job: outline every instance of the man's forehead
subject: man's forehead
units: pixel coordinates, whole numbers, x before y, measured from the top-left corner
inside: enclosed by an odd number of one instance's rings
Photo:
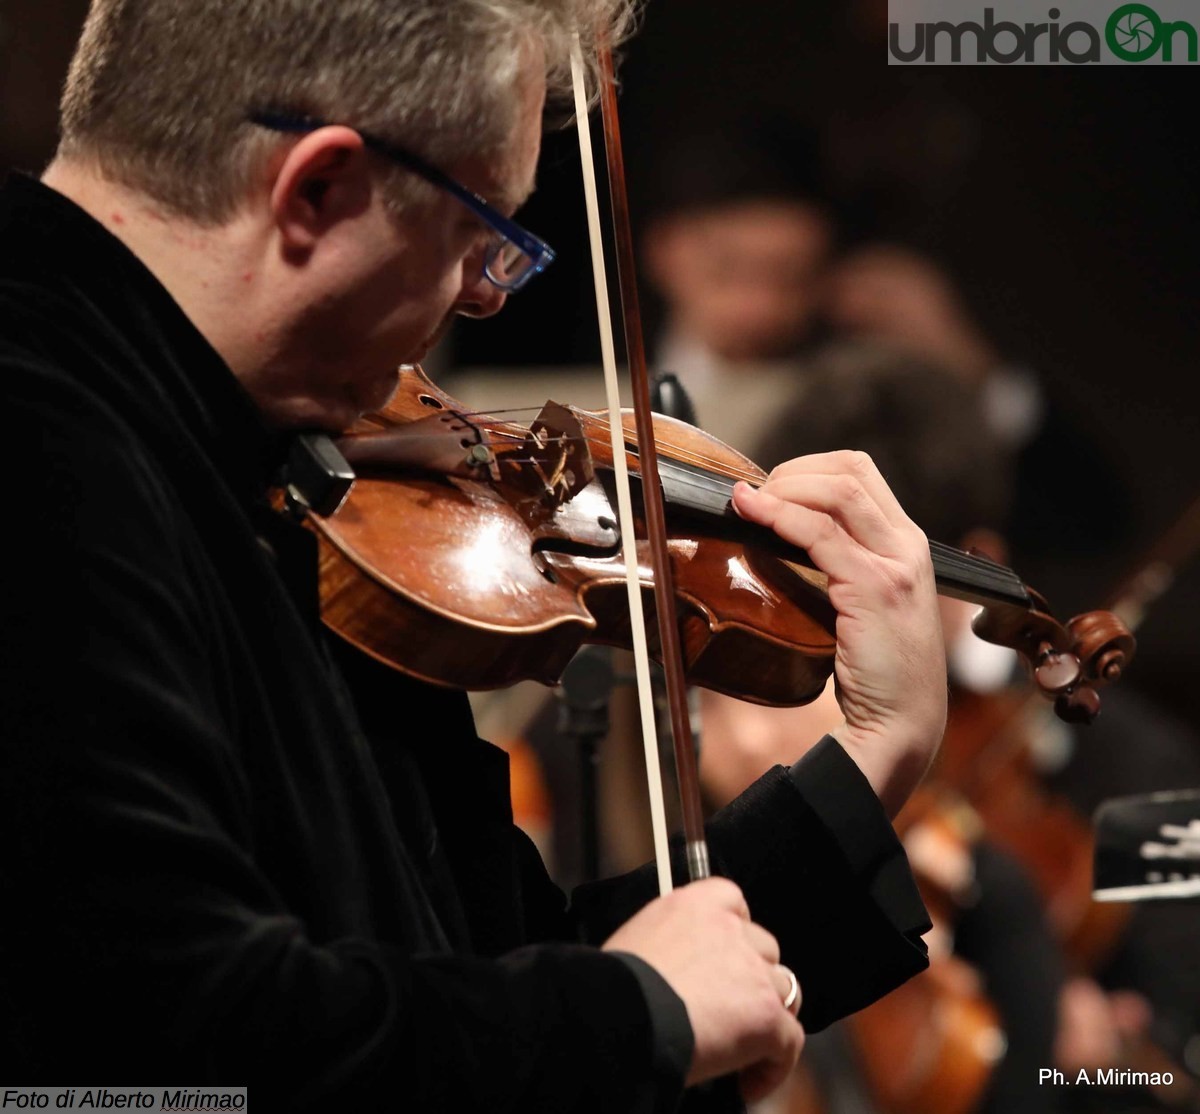
[[[509,214],[516,212],[534,192],[536,181],[535,176],[524,170],[519,171],[510,160],[506,165],[504,159],[496,158],[477,157],[456,164],[448,173],[499,211]]]
[[[517,118],[507,143],[463,161],[461,180],[502,211],[513,212],[528,200],[536,185],[536,173],[541,146],[544,79],[523,81],[519,96]]]
[[[458,168],[460,180],[499,210],[510,213],[515,211],[528,200],[536,188],[537,150],[518,150],[510,148],[466,160]]]
[[[512,141],[505,151],[499,168],[502,176],[499,182],[504,196],[503,200],[513,211],[525,202],[533,192],[536,184],[536,171],[541,148],[543,114],[545,97],[545,80],[539,73],[536,79],[522,82],[517,122],[512,135]]]

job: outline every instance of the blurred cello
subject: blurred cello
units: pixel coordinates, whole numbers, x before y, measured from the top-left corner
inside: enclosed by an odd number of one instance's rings
[[[971,800],[984,821],[989,836],[1017,856],[1029,868],[1045,900],[1049,920],[1062,941],[1077,982],[1084,982],[1115,953],[1129,924],[1133,905],[1092,900],[1094,838],[1091,826],[1070,801],[1045,789],[1033,757],[1035,748],[1062,730],[1048,720],[1027,693],[1011,692],[983,695],[960,691],[952,694],[950,724],[936,776]],[[1156,601],[1169,589],[1180,569],[1200,552],[1200,499],[1193,500],[1149,550],[1136,562],[1112,595],[1109,606],[1133,631]],[[1200,1090],[1194,1077],[1145,1032],[1125,1036],[1117,1066],[1174,1077],[1171,1086],[1156,1088],[1156,1098],[1165,1108],[1200,1110]]]

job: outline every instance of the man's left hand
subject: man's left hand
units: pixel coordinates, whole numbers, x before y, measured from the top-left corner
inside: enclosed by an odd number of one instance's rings
[[[944,731],[947,706],[946,663],[930,552],[926,536],[906,515],[868,455],[860,452],[841,451],[798,458],[777,467],[759,489],[739,482],[732,498],[736,511],[745,518],[771,528],[785,540],[806,550],[815,565],[828,575],[828,596],[837,613],[834,674],[844,723],[832,733],[863,770],[890,817],[895,815],[928,768]]]

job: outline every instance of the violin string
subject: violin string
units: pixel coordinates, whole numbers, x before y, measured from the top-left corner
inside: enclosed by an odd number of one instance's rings
[[[1024,597],[1024,586],[1014,572],[1006,567],[939,542],[931,540],[929,544],[936,570],[945,577],[952,577],[966,586]],[[715,494],[727,500],[732,498],[733,484],[726,482],[718,473],[699,476],[686,470],[671,467],[677,458],[664,458],[661,469],[664,481],[670,483],[676,496],[683,490],[690,489],[708,494]],[[551,442],[570,442],[577,439],[569,437],[560,437]],[[750,476],[751,480],[760,482],[760,477]]]
[[[702,455],[690,450],[682,450],[675,446],[659,446],[668,449],[672,459],[706,468],[719,474],[719,469],[725,468],[725,474],[736,479],[744,479],[750,482],[761,482],[762,476],[747,470],[733,470],[715,458]],[[450,411],[456,416],[468,422],[475,418],[493,418],[502,415],[537,414],[545,407],[534,405],[526,405],[486,411]],[[567,444],[581,441],[590,446],[594,444],[607,448],[607,441],[599,437],[586,436],[579,438],[568,435],[545,439],[544,444]],[[530,429],[515,422],[507,422],[511,429],[488,426],[488,433],[498,433],[513,439],[523,439]],[[601,432],[608,434],[610,427],[608,421],[596,414],[592,417]],[[440,438],[442,434],[428,434],[428,438]],[[419,437],[412,440],[425,439]]]
[[[733,468],[718,459],[674,446],[660,446],[660,450],[668,449],[671,459],[706,469],[716,474],[757,484],[762,482],[764,476],[746,469]],[[489,411],[451,411],[454,415],[468,421],[474,418],[494,418],[500,415],[536,414],[542,412],[543,406],[525,405]],[[514,422],[508,422],[512,429],[489,427],[488,433],[494,432],[513,439],[523,439],[529,428]],[[608,434],[610,430],[610,422],[598,415],[591,415],[601,433]],[[607,442],[599,437],[589,437],[585,435],[581,440],[590,447],[594,444],[607,448]],[[547,439],[544,444],[571,443],[581,439],[566,435],[562,437]],[[438,434],[429,434],[430,438],[442,436]]]
[[[988,587],[1024,595],[1024,585],[1011,569],[932,539],[929,543],[934,563],[947,574],[957,574],[965,583],[982,588]],[[726,478],[736,481],[740,479],[756,485],[762,483],[763,477],[743,469],[736,468],[697,453],[671,447],[667,462],[691,463],[706,470],[709,474],[702,479],[681,470],[670,469],[670,463],[666,465],[674,483],[731,498],[734,484],[721,482]],[[597,423],[607,429],[609,424],[602,419],[597,419]]]
[[[671,459],[705,468],[719,475],[724,475],[734,479],[742,479],[752,483],[762,483],[763,476],[746,469],[736,469],[715,458],[677,447],[660,445],[660,450],[668,449]],[[498,415],[538,413],[544,408],[538,406],[520,406],[491,411],[454,411],[457,415],[465,419],[494,417]],[[601,416],[593,414],[592,418],[602,435],[610,432],[610,423]],[[594,444],[607,448],[607,441],[599,437],[585,436],[581,439],[590,446]],[[548,439],[545,444],[570,443],[579,439],[566,435],[562,437]]]
[[[705,468],[716,475],[745,480],[751,483],[762,483],[764,475],[741,468],[734,468],[715,458],[674,446],[659,446],[660,450],[667,449],[670,460],[693,464],[699,467]],[[596,423],[606,434],[610,428],[609,423],[602,418],[596,418]]]
[[[955,574],[966,583],[978,587],[994,587],[1004,591],[1024,593],[1024,585],[1012,570],[938,542],[930,540],[931,552],[940,569],[948,575]],[[693,465],[709,473],[704,482],[681,471],[674,471],[672,477],[676,484],[731,498],[734,485],[720,482],[726,479],[736,481],[740,479],[757,486],[763,482],[763,476],[744,468],[733,467],[712,457],[671,445],[664,457],[669,461]],[[541,407],[527,406],[495,411],[491,415],[540,412]],[[546,444],[570,444],[579,439],[568,435],[547,439]],[[609,421],[595,414],[593,421],[606,435],[610,429]],[[606,441],[586,436],[581,440],[590,447],[595,444],[608,448]],[[489,416],[483,412],[465,412],[464,417]]]
[[[665,455],[665,469],[676,490],[691,489],[727,499],[732,497],[734,482],[741,479],[755,485],[763,483],[763,476],[690,450],[671,445]],[[1024,594],[1024,585],[1012,570],[988,560],[931,540],[929,544],[938,571],[948,576],[954,576],[968,586],[1010,593]],[[489,426],[487,433],[516,442],[524,442],[529,429],[516,423],[503,423],[509,428]],[[544,439],[544,445],[580,443],[608,448],[608,444],[597,437],[565,435]],[[528,406],[488,412],[455,412],[462,418],[495,417],[499,414],[530,413],[540,411],[540,407]],[[505,460],[512,463],[536,463],[535,458],[505,455]],[[596,425],[606,433],[611,426],[603,418],[592,416]],[[684,468],[672,468],[672,464],[691,465],[706,474],[698,476]],[[631,451],[636,457],[636,448],[631,445]]]

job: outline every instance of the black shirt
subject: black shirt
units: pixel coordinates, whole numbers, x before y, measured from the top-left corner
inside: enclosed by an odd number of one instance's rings
[[[40,184],[16,177],[0,192],[0,378],[10,430],[0,703],[0,842],[7,913],[0,923],[0,1033],[9,1067],[25,1080],[250,1084],[256,1108],[376,1110],[385,1102],[413,1110],[653,1110],[673,1107],[690,1050],[683,1005],[650,969],[577,942],[597,942],[652,895],[650,871],[586,889],[569,909],[510,816],[505,755],[476,739],[465,698],[414,683],[339,648],[336,667],[317,623],[315,545],[305,530],[273,514],[264,495],[282,448],[216,352],[138,259],[83,211]],[[805,990],[805,1023],[819,1027],[924,967],[925,916],[890,828],[859,770],[829,739],[792,772],[775,769],[712,824],[714,863],[741,883],[757,919],[775,931]]]

